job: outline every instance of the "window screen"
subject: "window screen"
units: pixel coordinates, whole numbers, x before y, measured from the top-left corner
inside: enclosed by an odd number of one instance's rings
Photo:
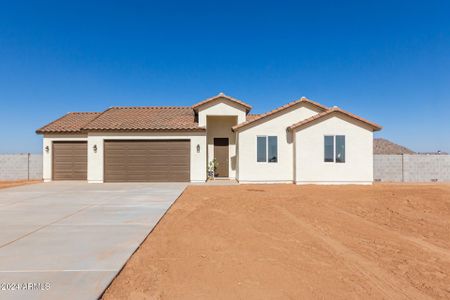
[[[268,139],[268,161],[271,162],[277,162],[278,158],[277,151],[277,136],[269,136]]]
[[[265,162],[267,161],[266,152],[266,137],[264,136],[260,136],[262,137],[257,137],[257,162]]]
[[[336,162],[345,162],[345,136],[341,135],[337,135],[336,138]]]
[[[327,162],[334,162],[334,136],[325,136],[324,139],[324,161]]]

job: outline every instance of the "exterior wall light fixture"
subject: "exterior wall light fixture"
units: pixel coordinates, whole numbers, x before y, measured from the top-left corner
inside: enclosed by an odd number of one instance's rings
[[[94,145],[93,148],[94,153],[97,153],[97,145]]]
[[[46,145],[44,149],[46,153],[49,153],[50,148],[49,148],[48,144],[47,147]]]
[[[198,143],[196,147],[197,153],[200,153],[200,146]]]

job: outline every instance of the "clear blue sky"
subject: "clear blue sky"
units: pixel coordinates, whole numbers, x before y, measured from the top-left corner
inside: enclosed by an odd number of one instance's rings
[[[41,152],[41,137],[34,133],[35,129],[70,111],[100,111],[113,105],[189,105],[222,91],[253,105],[255,113],[261,113],[303,96],[328,105],[336,105],[383,125],[384,129],[377,136],[385,137],[418,151],[450,150],[450,1],[392,1],[159,1],[0,1],[0,125],[3,130],[0,153]]]

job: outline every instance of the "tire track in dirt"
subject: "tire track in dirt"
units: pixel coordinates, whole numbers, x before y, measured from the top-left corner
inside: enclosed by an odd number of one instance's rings
[[[386,228],[381,225],[365,219],[355,214],[346,211],[340,208],[333,205],[327,204],[323,205],[335,210],[336,210],[350,218],[354,219],[357,222],[366,224],[366,225],[394,236],[394,237],[404,241],[409,242],[413,244],[417,247],[429,252],[432,252],[439,255],[441,258],[445,258],[446,260],[450,261],[450,250],[443,248],[421,239],[416,237],[410,236],[404,233],[400,233]]]
[[[271,185],[220,187],[189,187],[181,199],[130,261],[105,295],[105,299],[134,299],[138,297],[156,299],[347,299],[450,299],[450,262],[442,252],[450,251],[450,185],[376,185],[370,186],[313,186]]]
[[[336,258],[345,260],[357,271],[363,274],[370,283],[383,295],[389,299],[419,299],[432,299],[432,298],[413,287],[402,283],[395,277],[380,268],[374,263],[367,259],[361,256],[338,241],[325,235],[311,225],[305,222],[282,206],[277,205],[273,206],[282,214],[301,227],[311,236],[319,240],[328,247]]]

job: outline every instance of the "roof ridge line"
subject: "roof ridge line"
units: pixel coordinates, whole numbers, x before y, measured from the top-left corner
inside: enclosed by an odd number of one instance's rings
[[[89,122],[85,124],[81,127],[80,126],[80,130],[84,130],[88,125],[99,118],[104,114],[111,109],[111,108],[112,107],[108,108],[104,111],[98,114],[98,116],[97,116]]]
[[[112,106],[108,108],[111,109],[155,109],[164,108],[181,109],[192,109],[192,107],[190,106]]]

